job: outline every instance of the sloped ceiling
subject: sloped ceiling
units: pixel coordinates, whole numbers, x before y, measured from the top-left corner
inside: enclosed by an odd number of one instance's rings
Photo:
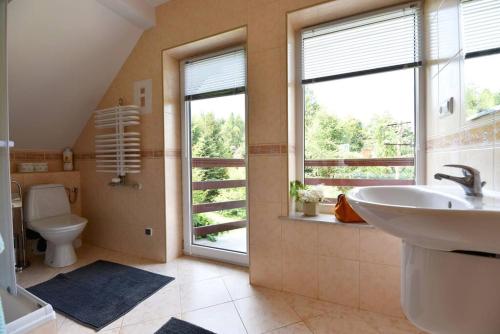
[[[8,73],[10,116],[10,137],[15,143],[15,148],[30,149],[61,149],[74,143],[91,114],[130,53],[142,33],[144,27],[140,27],[97,0],[13,0],[8,6]]]

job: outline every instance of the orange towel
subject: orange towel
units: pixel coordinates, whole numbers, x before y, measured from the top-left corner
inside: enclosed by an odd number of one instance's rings
[[[346,197],[343,193],[337,196],[337,202],[335,206],[334,212],[337,219],[342,222],[349,223],[363,223],[365,222],[352,208],[348,202]]]

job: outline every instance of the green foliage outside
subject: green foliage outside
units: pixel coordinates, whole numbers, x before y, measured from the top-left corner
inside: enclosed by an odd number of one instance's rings
[[[469,117],[475,116],[477,114],[482,112],[486,112],[492,110],[500,110],[500,91],[494,92],[488,89],[481,89],[473,85],[471,85],[465,88],[465,97],[466,115]]]
[[[192,156],[202,158],[245,158],[245,123],[241,116],[232,113],[226,118],[216,118],[213,113],[203,113],[192,118],[191,136],[192,144]],[[224,180],[230,179],[235,180],[246,179],[245,168],[230,168],[219,167],[215,168],[192,168],[192,182],[199,181]],[[213,189],[201,191],[197,190],[193,191],[193,204],[209,203],[236,200],[242,200],[246,199],[245,188],[233,188],[231,189]],[[194,227],[204,226],[229,221],[246,219],[246,212],[244,208],[207,213],[193,214],[193,221]],[[202,237],[215,242],[219,233],[207,235]]]
[[[373,158],[414,157],[414,133],[413,124],[403,123],[395,119],[388,113],[378,113],[369,119],[360,120],[353,117],[343,118],[328,112],[315,100],[313,92],[305,87],[305,159]],[[244,119],[234,112],[224,118],[216,118],[213,113],[203,113],[192,116],[192,157],[207,158],[245,158],[245,126]],[[329,167],[305,168],[305,177],[340,178],[414,179],[414,167],[375,167],[367,166],[365,167]],[[246,168],[192,168],[192,182],[215,180],[237,180],[246,179]],[[231,189],[216,189],[203,191],[193,190],[193,204],[208,203],[246,199],[245,187]],[[193,223],[195,227],[246,219],[246,209],[234,209],[193,215]],[[345,192],[348,187],[330,187],[326,197],[335,197],[340,192]],[[203,237],[213,241],[217,241],[217,233]]]
[[[360,120],[352,117],[342,118],[335,114],[327,112],[315,99],[311,90],[305,87],[305,113],[304,117],[305,129],[305,159],[309,160],[318,159],[345,159],[407,157],[414,157],[414,131],[413,124],[397,120],[389,113],[376,113],[369,119]],[[365,167],[305,167],[305,177],[312,178],[340,178],[393,179],[414,179],[414,167],[387,167],[367,166]],[[338,194],[347,191],[350,187],[327,187],[327,197],[334,197]]]

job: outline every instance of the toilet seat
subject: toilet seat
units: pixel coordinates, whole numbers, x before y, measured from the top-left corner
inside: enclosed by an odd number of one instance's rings
[[[84,228],[87,222],[87,219],[73,214],[67,214],[63,215],[39,219],[28,222],[28,228],[40,233],[48,232],[65,232]]]

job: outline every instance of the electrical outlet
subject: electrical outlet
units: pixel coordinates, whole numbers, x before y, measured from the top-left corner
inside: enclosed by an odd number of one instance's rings
[[[153,229],[151,228],[146,228],[145,231],[145,235],[148,236],[152,236],[153,234]]]

